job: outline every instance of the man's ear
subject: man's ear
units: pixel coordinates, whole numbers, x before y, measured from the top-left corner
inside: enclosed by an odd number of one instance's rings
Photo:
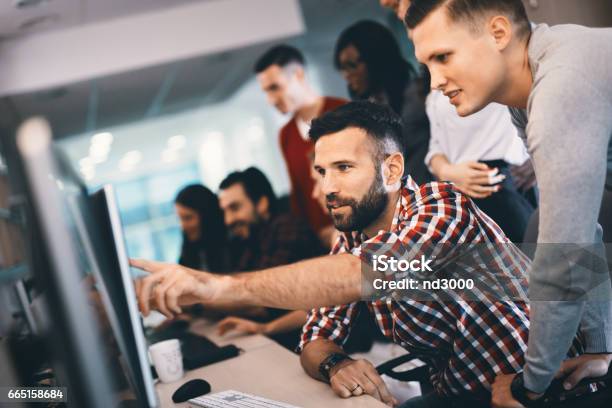
[[[402,153],[398,152],[395,152],[385,159],[383,166],[383,179],[386,187],[391,187],[401,182],[401,178],[403,177],[404,169],[404,159]]]
[[[306,77],[305,71],[303,66],[299,65],[296,64],[296,65],[294,69],[293,74],[298,81],[303,82],[305,81]]]
[[[501,51],[505,49],[508,45],[512,39],[514,32],[514,27],[512,23],[506,16],[500,15],[496,15],[490,19],[489,23],[487,28],[489,33],[495,42],[496,48]]]
[[[256,210],[259,215],[265,218],[269,216],[270,204],[269,200],[267,196],[262,196],[258,201],[256,205]]]

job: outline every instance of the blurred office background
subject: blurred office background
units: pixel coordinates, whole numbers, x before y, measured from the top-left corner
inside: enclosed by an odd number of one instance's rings
[[[399,22],[372,0],[56,0],[3,1],[0,5],[0,60],[10,59],[0,80],[0,114],[5,121],[41,114],[49,119],[59,144],[92,189],[109,182],[116,185],[130,256],[173,261],[177,259],[180,243],[180,230],[174,211],[173,200],[178,190],[188,183],[201,182],[215,191],[220,181],[231,171],[254,165],[266,172],[279,196],[289,192],[289,182],[278,144],[278,130],[287,119],[268,105],[252,71],[254,60],[272,44],[284,42],[297,46],[306,54],[309,80],[318,91],[326,95],[347,96],[344,82],[332,65],[333,48],[340,30],[360,19],[371,18],[392,26],[405,45],[406,56],[413,54]]]
[[[179,224],[174,213],[173,201],[177,191],[186,184],[200,182],[214,190],[229,171],[255,165],[265,172],[279,195],[288,194],[289,186],[284,163],[278,147],[278,130],[286,120],[267,104],[252,71],[253,62],[271,45],[284,42],[297,46],[306,54],[309,80],[324,95],[347,97],[346,86],[332,63],[333,48],[338,35],[348,25],[364,18],[377,20],[393,28],[407,57],[413,61],[412,48],[399,21],[375,0],[3,0],[0,4],[0,125],[7,130],[31,115],[45,115],[50,121],[58,143],[92,190],[107,182],[116,185],[130,256],[170,261],[177,260],[180,242]],[[610,1],[525,0],[533,19],[555,23],[571,21],[591,25],[611,25]]]

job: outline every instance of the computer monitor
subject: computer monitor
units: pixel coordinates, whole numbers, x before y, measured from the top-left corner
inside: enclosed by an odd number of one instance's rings
[[[145,399],[149,407],[155,408],[158,404],[147,352],[147,345],[139,312],[135,290],[131,274],[120,216],[115,194],[112,185],[107,185],[90,196],[90,206],[99,234],[94,245],[105,293],[113,307],[117,321],[116,332],[128,364],[131,379],[139,397]]]
[[[127,399],[131,406],[154,408],[158,406],[143,333],[122,238],[114,239],[112,223],[118,224],[118,215],[113,197],[109,200],[104,193],[89,196],[84,184],[66,159],[51,143],[51,132],[45,121],[37,119],[23,125],[18,138],[32,204],[41,232],[40,240],[48,261],[36,266],[36,278],[44,289],[53,323],[49,335],[59,353],[60,372],[66,372],[71,392],[71,403],[91,407],[113,407]]]
[[[36,283],[41,288],[46,306],[45,311],[52,321],[41,334],[48,342],[58,385],[67,386],[69,391],[68,399],[71,406],[85,406],[93,408],[115,407],[118,400],[113,391],[114,380],[109,364],[109,355],[102,339],[100,320],[91,306],[90,290],[82,285],[87,277],[80,257],[73,223],[67,207],[63,188],[70,183],[63,176],[63,170],[58,164],[53,146],[50,125],[43,118],[34,118],[26,121],[18,128],[16,140],[17,154],[15,160],[23,170],[23,188],[29,207],[28,228],[39,232],[34,238],[41,243],[35,257],[38,262],[30,262]]]
[[[114,339],[120,350],[119,361],[131,386],[130,390],[136,399],[132,404],[141,407],[154,408],[158,406],[158,400],[155,391],[140,314],[136,302],[136,296],[129,267],[118,209],[112,186],[109,185],[89,196],[84,186],[73,176],[63,178],[63,188],[70,213],[80,240],[80,248],[88,262],[89,269],[95,278],[96,291],[99,295],[106,312],[104,317],[114,334]],[[69,166],[65,158],[60,157],[60,163],[64,166]]]

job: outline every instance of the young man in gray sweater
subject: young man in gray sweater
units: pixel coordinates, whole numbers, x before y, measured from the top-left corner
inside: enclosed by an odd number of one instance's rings
[[[612,28],[596,29],[572,25],[549,26],[542,24],[531,27],[521,0],[413,0],[406,14],[405,21],[414,44],[417,58],[430,69],[432,88],[442,90],[462,117],[478,111],[493,101],[509,106],[516,126],[525,139],[533,161],[540,190],[540,221],[536,254],[530,275],[531,321],[528,350],[523,374],[499,377],[493,387],[493,406],[501,407],[529,406],[543,394],[559,369],[566,377],[564,388],[570,389],[582,378],[605,374],[612,359],[612,300],[609,273],[597,274],[587,268],[572,267],[565,259],[568,247],[578,244],[602,249],[601,230],[597,223],[606,177],[608,186],[612,185],[612,169],[610,153],[612,129]],[[579,325],[586,338],[586,355],[561,362]],[[577,287],[587,288],[588,301],[572,292]]]

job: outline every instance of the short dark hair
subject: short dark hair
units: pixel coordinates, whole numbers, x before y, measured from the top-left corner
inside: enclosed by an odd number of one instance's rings
[[[254,66],[254,72],[259,73],[273,65],[277,65],[281,67],[284,67],[292,63],[296,63],[303,66],[305,65],[305,60],[302,53],[294,47],[283,44],[274,47],[265,52],[257,61]]]
[[[445,6],[449,17],[453,22],[462,21],[468,21],[474,30],[478,28],[476,21],[484,15],[491,12],[500,12],[509,17],[520,29],[516,31],[520,37],[526,37],[531,31],[531,26],[524,6],[521,0],[412,0],[404,20],[407,27],[412,29],[419,25],[429,14],[441,6]]]
[[[310,138],[316,143],[323,136],[341,131],[347,128],[354,127],[364,130],[375,142],[375,164],[378,165],[394,149],[403,154],[405,148],[402,131],[403,127],[401,118],[389,106],[367,101],[354,101],[326,113],[320,117],[313,120],[309,133]]]
[[[238,171],[230,173],[220,184],[220,190],[226,189],[236,184],[242,184],[246,194],[253,203],[257,204],[262,197],[267,197],[269,202],[269,210],[271,214],[275,214],[277,207],[277,198],[270,182],[262,171],[254,167],[250,167],[243,171]]]

